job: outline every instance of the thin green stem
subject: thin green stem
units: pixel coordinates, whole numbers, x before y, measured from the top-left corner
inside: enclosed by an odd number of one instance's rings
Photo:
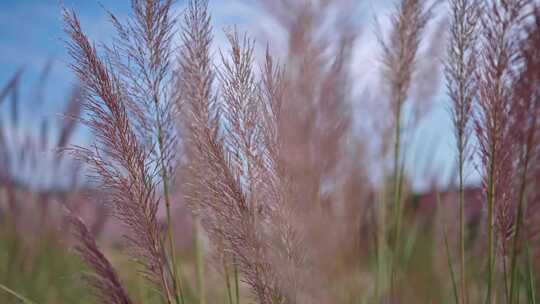
[[[448,237],[446,227],[446,219],[444,218],[442,219],[443,225],[443,237],[445,248],[445,249],[447,256],[447,261],[451,278],[452,287],[455,300],[456,304],[459,304],[459,299],[457,285],[453,268],[450,252],[448,241]],[[437,207],[439,208],[441,204],[440,195],[440,194],[437,190]]]
[[[233,304],[232,292],[230,280],[229,273],[226,260],[223,261],[224,273],[225,279],[227,292],[228,298],[228,302],[229,304]]]
[[[401,202],[400,198],[401,194],[401,187],[400,164],[400,146],[401,134],[400,117],[401,107],[398,107],[396,117],[395,136],[394,159],[394,174],[393,178],[394,186],[394,202],[396,207],[395,210],[395,225],[396,235],[394,245],[394,249],[397,250],[399,243],[400,224]]]
[[[508,272],[507,259],[506,255],[502,255],[501,258],[502,258],[503,270],[503,274],[504,290],[506,299],[506,303],[511,303],[510,300],[509,284],[508,279]]]
[[[164,290],[164,294],[162,294],[167,304],[172,304],[172,296],[167,275],[171,275],[172,277],[172,271],[171,266],[168,260],[165,260],[166,265],[164,265],[168,267],[165,269],[169,272],[168,274],[164,271],[161,272],[160,277],[161,283]],[[159,241],[159,249],[162,250],[162,255],[165,256],[166,254],[166,249],[164,244],[165,240],[160,238]],[[149,188],[150,186],[150,178],[147,176],[145,176],[144,181],[146,187]]]
[[[394,158],[394,173],[393,177],[394,189],[394,205],[395,209],[394,213],[394,230],[395,230],[393,251],[391,265],[391,277],[390,281],[391,287],[391,291],[392,297],[396,287],[396,283],[397,261],[399,256],[399,252],[401,228],[401,190],[400,157],[401,127],[401,98],[397,97],[395,119],[395,127]]]
[[[467,300],[466,275],[465,271],[466,267],[465,262],[465,233],[466,235],[465,226],[465,216],[464,211],[465,207],[464,190],[464,163],[463,138],[460,138],[461,144],[460,142],[461,147],[459,150],[459,231],[460,253],[460,273],[461,295],[461,303],[466,304]]]
[[[521,229],[523,218],[523,214],[525,206],[525,198],[527,179],[528,168],[529,154],[528,148],[525,153],[524,162],[524,166],[520,180],[520,187],[518,197],[518,202],[516,219],[515,224],[516,230],[513,241],[513,245],[511,261],[511,272],[510,295],[510,299],[509,303],[513,303],[515,287],[515,282],[517,274],[517,263],[518,249]]]
[[[196,265],[197,277],[199,297],[199,304],[206,304],[206,297],[204,277],[204,263],[203,258],[202,245],[200,241],[200,222],[198,216],[194,215],[194,233]]]
[[[525,239],[525,252],[527,263],[527,288],[528,302],[531,304],[536,304],[535,293],[536,289],[535,286],[534,277],[532,271],[532,264],[529,250],[529,246],[528,239]]]
[[[491,304],[493,301],[494,270],[495,261],[494,230],[494,165],[494,153],[495,151],[494,144],[492,144],[489,162],[489,167],[488,186],[487,193],[488,215],[488,276],[487,303]]]
[[[173,284],[175,300],[177,304],[184,303],[184,297],[181,282],[178,273],[178,266],[176,260],[176,256],[174,240],[172,230],[173,228],[171,214],[171,207],[169,191],[169,180],[167,167],[165,163],[164,146],[162,123],[159,113],[159,99],[156,94],[154,97],[154,102],[156,115],[157,133],[157,137],[159,153],[159,160],[160,170],[163,186],[163,192],[166,209],[167,230],[167,234],[171,263],[172,273],[171,273]]]
[[[32,301],[16,292],[6,286],[2,284],[0,284],[0,289],[9,294],[13,296],[23,303],[26,304],[34,304],[36,303]]]
[[[459,304],[459,299],[457,285],[454,272],[452,263],[450,253],[446,229],[444,226],[443,230],[445,247],[446,252],[447,256],[447,261],[451,278],[452,287],[455,299],[456,304]]]
[[[240,300],[239,281],[239,275],[238,268],[236,260],[236,256],[233,256],[234,275],[235,281],[235,290],[236,300],[236,304],[240,304]]]
[[[386,217],[386,199],[385,190],[381,191],[381,196],[379,204],[378,221],[377,254],[377,276],[376,293],[376,297],[377,303],[381,303],[383,292],[387,287],[385,283],[387,279],[387,271],[385,266],[387,262],[387,252]]]

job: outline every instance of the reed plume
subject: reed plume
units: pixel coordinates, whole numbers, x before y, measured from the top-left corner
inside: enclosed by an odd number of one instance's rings
[[[284,152],[283,157],[299,189],[306,194],[300,203],[306,203],[317,209],[322,208],[338,209],[344,207],[333,194],[336,189],[343,181],[337,171],[344,169],[343,164],[348,152],[347,140],[351,141],[355,139],[352,135],[352,86],[351,67],[353,59],[353,49],[358,33],[352,20],[352,15],[356,7],[339,1],[325,1],[318,3],[310,1],[262,1],[269,15],[279,24],[286,34],[286,51],[283,57],[285,84],[284,93],[289,101],[283,104],[283,115],[279,118]],[[332,185],[330,191],[321,190],[325,183]],[[336,15],[331,16],[332,9]],[[331,18],[336,16],[336,22]]]
[[[369,214],[372,208],[367,199],[368,189],[366,162],[362,151],[364,142],[354,123],[355,83],[354,73],[355,61],[355,50],[361,30],[355,18],[359,7],[356,3],[344,1],[263,1],[268,15],[285,34],[282,49],[273,45],[272,52],[276,53],[283,65],[283,103],[278,122],[281,146],[282,164],[290,176],[290,186],[295,197],[286,201],[294,211],[293,224],[302,236],[302,245],[305,249],[306,259],[318,266],[310,269],[304,284],[309,288],[307,293],[323,302],[333,301],[353,296],[327,287],[327,281],[339,282],[344,287],[355,274],[356,267],[343,268],[343,260],[360,267],[364,260],[358,258],[358,254],[369,254],[364,248],[370,246],[371,237],[365,237],[374,220]],[[363,292],[360,287],[354,294]],[[343,248],[338,253],[334,248]],[[355,232],[351,237],[350,230]]]
[[[72,226],[73,235],[79,243],[75,249],[81,257],[94,272],[93,274],[85,275],[85,281],[93,288],[97,298],[104,304],[129,304],[133,303],[128,296],[114,268],[101,251],[96,243],[94,237],[82,220],[69,210],[68,217]]]
[[[394,198],[393,235],[391,270],[391,294],[395,285],[397,272],[397,258],[400,254],[402,217],[403,209],[402,203],[403,177],[402,133],[403,107],[408,98],[412,80],[417,68],[418,54],[426,26],[433,16],[432,7],[428,6],[427,2],[415,0],[403,0],[397,4],[391,16],[391,31],[387,40],[379,36],[379,43],[382,49],[383,78],[387,81],[389,90],[390,103],[393,114],[394,139],[393,158],[393,178],[392,182],[394,186],[393,192]]]
[[[82,30],[77,14],[64,8],[63,13],[66,32],[70,39],[67,43],[68,51],[73,61],[71,67],[80,80],[84,94],[83,108],[87,117],[82,118],[82,122],[89,128],[95,138],[95,142],[88,148],[76,147],[69,149],[74,155],[85,163],[94,174],[95,179],[101,186],[113,208],[114,214],[129,230],[128,240],[132,247],[132,252],[142,266],[141,274],[155,284],[163,294],[168,304],[173,301],[174,292],[167,270],[167,265],[156,215],[160,201],[156,191],[156,170],[152,162],[151,151],[137,135],[132,118],[143,111],[130,99],[129,89],[121,80],[120,76],[112,68],[110,58],[101,58]]]
[[[515,120],[521,127],[515,129],[519,135],[515,137],[518,138],[520,143],[526,143],[522,147],[521,168],[529,170],[532,169],[531,176],[525,175],[526,188],[529,183],[534,182],[534,170],[538,171],[538,165],[540,154],[539,144],[540,142],[540,133],[538,130],[540,123],[538,120],[539,100],[538,71],[540,68],[540,58],[535,50],[540,44],[540,7],[536,5],[533,11],[533,23],[526,28],[527,33],[527,37],[524,41],[521,49],[523,54],[522,56],[525,67],[518,76],[516,88],[518,92],[518,97],[516,100],[518,104],[516,114],[519,114]],[[526,211],[527,207],[525,205],[523,211],[531,221],[534,217],[535,213]],[[527,189],[524,189],[524,197],[530,197],[527,194]],[[524,118],[523,116],[529,113],[534,114]],[[534,194],[533,188],[528,189]],[[529,154],[527,162],[527,154]]]
[[[271,231],[287,232],[287,222],[282,215],[283,207],[282,172],[280,167],[277,120],[280,104],[276,98],[280,95],[280,74],[268,53],[262,80],[257,79],[253,70],[253,41],[245,36],[241,36],[234,30],[226,33],[231,49],[226,53],[221,53],[222,68],[216,71],[211,62],[209,53],[212,40],[209,15],[206,1],[191,1],[186,15],[180,64],[179,79],[180,88],[179,100],[186,140],[184,148],[188,157],[186,165],[190,178],[186,183],[186,199],[198,216],[214,244],[222,244],[224,252],[234,256],[238,270],[260,303],[284,303],[288,295],[281,289],[287,285],[280,281],[278,273],[272,268],[271,258],[283,254],[284,259],[290,261],[295,257],[290,245],[291,234],[279,234],[280,237],[271,237]],[[214,92],[213,83],[216,78],[219,82],[220,94]],[[279,240],[281,247],[275,244],[271,240]],[[278,219],[283,225],[277,227]]]
[[[511,122],[510,115],[511,103],[513,99],[512,88],[512,64],[519,55],[518,32],[520,24],[527,1],[516,0],[512,1],[492,1],[485,3],[483,7],[486,11],[480,20],[482,32],[480,38],[481,48],[478,59],[479,67],[475,74],[478,90],[478,108],[475,120],[475,129],[479,145],[479,150],[482,166],[484,195],[486,200],[488,217],[487,221],[488,235],[488,275],[487,302],[492,304],[494,297],[496,246],[497,242],[495,232],[499,235],[498,241],[503,254],[502,262],[504,270],[505,294],[508,300],[509,293],[507,281],[506,252],[508,240],[512,230],[514,218],[512,206],[514,200],[515,190],[512,186],[513,171],[512,161],[513,143],[510,131]]]
[[[128,94],[129,105],[135,114],[134,126],[144,145],[151,150],[149,156],[160,176],[161,196],[165,204],[167,232],[167,245],[174,295],[176,302],[183,301],[183,295],[174,241],[172,232],[171,201],[174,171],[177,165],[178,155],[177,136],[175,111],[173,99],[175,94],[173,84],[173,53],[172,40],[175,29],[175,20],[170,13],[173,0],[147,1],[133,0],[131,4],[133,15],[124,25],[114,14],[109,13],[110,18],[118,33],[118,37],[113,46],[108,49],[113,64],[120,76]]]
[[[450,0],[451,23],[450,28],[450,36],[445,67],[448,94],[451,100],[451,112],[457,151],[457,158],[459,182],[459,230],[460,274],[460,303],[467,303],[466,265],[465,248],[466,233],[465,228],[465,217],[464,178],[466,161],[470,154],[469,145],[469,139],[471,132],[472,107],[476,87],[474,75],[477,63],[476,54],[476,46],[478,33],[477,26],[480,13],[478,0]]]
[[[519,43],[520,55],[513,64],[521,67],[513,74],[513,95],[510,112],[511,120],[511,134],[515,147],[514,155],[518,156],[515,163],[516,181],[516,205],[513,241],[511,253],[509,299],[511,304],[516,300],[517,284],[517,260],[519,252],[519,243],[523,242],[522,237],[523,223],[527,208],[528,191],[532,182],[531,173],[535,161],[539,156],[540,135],[538,131],[540,114],[540,79],[539,75],[540,69],[540,57],[537,50],[540,45],[540,9],[537,4],[533,7],[531,23],[524,26],[526,37]]]

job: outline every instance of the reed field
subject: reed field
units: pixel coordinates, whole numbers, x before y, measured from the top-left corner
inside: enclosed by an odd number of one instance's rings
[[[445,303],[452,304],[536,303],[540,287],[540,104],[540,3],[536,0],[384,0],[386,10],[363,14],[378,0],[230,0],[232,11],[240,1],[265,17],[250,25],[214,19],[229,0],[129,0],[129,13],[116,14],[108,9],[109,2],[87,4],[100,6],[115,34],[91,40],[81,13],[61,1],[56,12],[63,25],[61,43],[67,55],[65,62],[48,61],[32,84],[24,66],[0,81],[0,303],[36,304],[89,303],[126,304],[353,304]],[[65,70],[74,80],[57,115],[35,116],[36,109],[51,107],[44,101],[56,85],[50,80],[52,67]]]

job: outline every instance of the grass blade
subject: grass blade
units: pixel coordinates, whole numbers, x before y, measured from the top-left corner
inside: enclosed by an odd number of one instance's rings
[[[13,296],[21,301],[26,304],[36,304],[36,303],[23,296],[16,292],[4,285],[0,283],[0,289]]]
[[[454,272],[450,253],[446,228],[446,222],[444,217],[442,222],[443,224],[443,234],[445,249],[447,256],[447,260],[450,273],[452,286],[456,304],[459,304],[459,298],[458,294],[457,285]],[[437,202],[437,207],[440,207],[441,203],[440,196],[440,194],[437,190],[436,196]]]
[[[527,292],[527,302],[531,304],[536,304],[535,295],[535,286],[534,277],[532,271],[531,263],[531,259],[529,251],[529,244],[527,239],[525,242],[525,253],[527,261],[527,276],[526,280]]]

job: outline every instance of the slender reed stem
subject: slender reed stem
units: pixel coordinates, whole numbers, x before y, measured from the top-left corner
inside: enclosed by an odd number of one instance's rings
[[[173,283],[174,293],[176,303],[184,303],[184,298],[180,279],[178,275],[178,266],[176,260],[176,256],[174,240],[172,231],[173,227],[172,222],[169,189],[169,182],[168,171],[165,163],[164,146],[162,124],[158,106],[159,100],[156,94],[154,101],[156,115],[157,131],[157,136],[159,152],[159,162],[163,187],[163,192],[166,209],[167,231],[168,244],[171,261],[171,267],[172,269],[171,274]]]
[[[387,286],[384,282],[387,280],[387,271],[385,266],[387,262],[387,245],[386,218],[386,194],[384,190],[382,190],[380,196],[381,196],[379,204],[378,216],[378,220],[377,253],[377,274],[376,295],[377,303],[381,303],[383,294]]]
[[[455,299],[456,304],[459,304],[460,299],[458,295],[457,285],[453,268],[452,261],[449,248],[448,240],[448,236],[446,228],[446,219],[443,219],[443,237],[445,246],[445,250],[447,255],[447,261],[451,278],[452,287]],[[441,193],[437,192],[437,207],[440,207],[441,203],[440,202],[440,194]]]
[[[394,233],[393,256],[391,264],[391,276],[390,280],[391,286],[391,295],[395,292],[397,276],[397,264],[399,259],[400,249],[401,225],[402,210],[401,201],[401,187],[400,160],[401,123],[401,113],[402,107],[401,98],[398,98],[395,116],[395,132],[394,155],[394,173],[393,177],[394,187],[394,204],[395,208],[394,215]]]
[[[232,289],[230,281],[229,271],[227,265],[227,261],[223,261],[224,272],[226,287],[227,288],[228,302],[229,304],[233,304],[232,291]]]
[[[506,301],[506,303],[511,303],[510,300],[509,284],[508,279],[508,267],[507,258],[505,254],[504,254],[500,257],[502,258],[503,270],[503,275],[504,289]],[[507,251],[505,250],[504,250],[505,252]]]
[[[202,247],[200,240],[200,221],[197,215],[194,218],[194,227],[195,249],[196,263],[197,277],[199,297],[199,304],[206,304],[206,297],[204,277],[204,265]]]
[[[454,293],[454,297],[456,301],[456,304],[459,304],[459,298],[458,294],[456,281],[456,277],[454,273],[454,267],[452,267],[452,258],[450,255],[450,246],[448,246],[448,235],[446,231],[446,224],[443,228],[444,245],[445,251],[446,249],[446,254],[448,265],[448,269],[450,272],[450,279],[452,282],[452,290]]]
[[[489,164],[489,170],[488,185],[487,194],[488,216],[488,278],[488,282],[487,297],[486,301],[490,304],[493,302],[493,296],[494,274],[495,257],[494,226],[494,165],[494,154],[495,148],[493,143],[491,149]]]
[[[458,201],[459,207],[459,226],[458,233],[460,269],[460,296],[462,304],[466,304],[468,299],[466,275],[465,242],[466,235],[464,185],[464,173],[468,147],[468,137],[470,130],[470,120],[472,116],[472,105],[477,89],[476,79],[474,77],[474,73],[477,68],[477,26],[480,14],[478,0],[449,0],[451,13],[450,38],[448,45],[447,63],[445,68],[448,92],[452,105],[452,115],[457,147],[458,156],[457,160],[459,180],[459,196]]]
[[[463,149],[459,149],[459,214],[459,231],[460,253],[460,273],[461,295],[461,303],[466,304],[467,293],[466,289],[465,256],[465,221],[464,206],[465,202],[464,197],[464,160]],[[463,147],[463,142],[459,144]],[[463,138],[460,138],[460,141],[463,141]]]
[[[16,292],[6,286],[2,284],[0,284],[0,289],[16,298],[20,301],[25,304],[34,304],[36,303],[32,301]]]
[[[393,177],[394,187],[394,202],[396,207],[395,212],[395,229],[396,235],[394,245],[394,249],[397,250],[399,243],[400,230],[401,216],[401,186],[400,163],[400,152],[401,130],[401,103],[397,107],[395,119],[395,132],[394,155],[394,173]]]
[[[453,292],[456,304],[459,304],[459,299],[455,277],[454,270],[453,270],[448,241],[446,230],[445,229],[444,234],[445,249],[447,256],[447,260],[451,278]]]
[[[536,289],[535,285],[534,278],[532,271],[532,264],[530,255],[529,250],[529,246],[528,239],[525,239],[525,252],[527,263],[527,286],[528,302],[531,304],[536,304],[536,298],[535,293]]]
[[[525,153],[524,162],[524,166],[522,172],[520,180],[520,186],[518,196],[518,203],[516,219],[515,224],[515,229],[516,229],[513,241],[512,255],[511,260],[511,272],[510,295],[509,303],[513,303],[515,287],[515,282],[517,275],[517,264],[518,248],[521,231],[525,201],[525,195],[526,191],[528,167],[529,157],[529,149],[526,149]]]
[[[236,300],[236,304],[240,304],[240,300],[239,281],[239,275],[238,268],[236,260],[236,256],[233,256],[234,275],[235,281],[235,290]]]

